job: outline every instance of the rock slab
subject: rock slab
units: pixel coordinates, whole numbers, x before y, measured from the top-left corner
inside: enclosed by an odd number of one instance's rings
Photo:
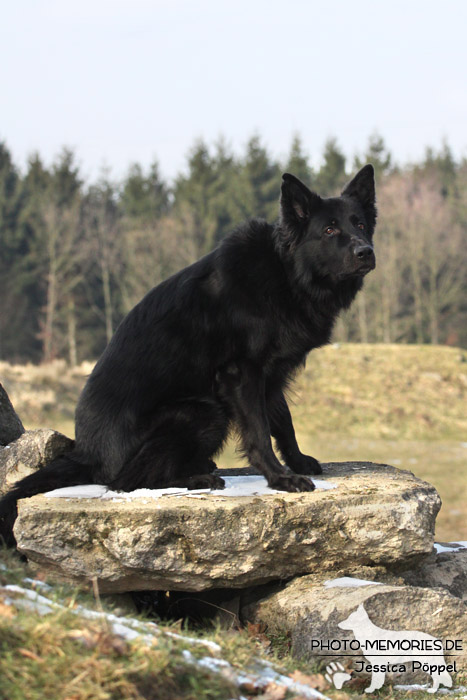
[[[323,479],[335,487],[306,493],[273,492],[259,496],[254,494],[228,498],[220,494],[165,495],[161,497],[112,500],[81,498],[56,498],[39,495],[19,502],[19,513],[14,530],[19,550],[38,567],[62,579],[80,581],[96,579],[102,592],[120,592],[144,589],[198,591],[216,588],[241,588],[319,571],[336,569],[351,565],[390,565],[409,566],[432,552],[435,520],[441,501],[435,489],[412,474],[389,466],[361,462],[324,464]]]
[[[13,486],[15,482],[29,475],[47,464],[55,458],[72,449],[73,441],[59,432],[49,429],[39,429],[24,432],[19,438],[4,447],[0,447],[0,494],[4,494]]]
[[[16,413],[7,393],[1,383],[0,385],[0,445],[7,445],[22,435],[25,431],[24,427],[19,417]]]
[[[401,574],[405,582],[410,585],[432,588],[442,588],[461,599],[467,604],[467,543],[445,543],[440,554],[433,554],[418,567],[412,570],[406,571]]]

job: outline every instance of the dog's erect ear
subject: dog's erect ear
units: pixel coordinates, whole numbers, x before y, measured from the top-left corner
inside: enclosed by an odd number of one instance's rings
[[[375,188],[374,169],[371,164],[367,164],[360,170],[342,192],[342,196],[349,196],[358,200],[364,210],[368,225],[373,228],[376,222],[376,201]]]
[[[282,177],[280,206],[281,220],[282,224],[289,228],[293,228],[300,227],[307,223],[312,213],[319,205],[321,201],[320,197],[311,191],[297,178],[289,173],[284,173]]]

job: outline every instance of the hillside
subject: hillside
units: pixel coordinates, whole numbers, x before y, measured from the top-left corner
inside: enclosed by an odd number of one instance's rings
[[[297,434],[302,448],[323,461],[357,459],[391,463],[414,471],[418,476],[430,480],[440,491],[444,505],[438,520],[437,536],[441,539],[467,538],[467,472],[465,468],[467,460],[467,352],[461,349],[442,346],[336,344],[311,352],[306,369],[299,374],[289,396]],[[0,364],[0,380],[5,386],[16,409],[27,428],[48,426],[73,436],[73,415],[77,397],[93,365],[89,361],[71,370],[61,360],[45,366]],[[238,461],[235,455],[235,446],[232,441],[218,460],[219,466],[230,466]]]

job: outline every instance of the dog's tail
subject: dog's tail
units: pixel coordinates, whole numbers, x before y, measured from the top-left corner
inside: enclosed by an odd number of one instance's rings
[[[16,542],[13,532],[13,527],[17,514],[17,500],[27,498],[40,493],[63,487],[84,484],[92,482],[92,466],[79,460],[79,455],[76,451],[72,451],[55,459],[47,465],[30,475],[17,482],[9,492],[0,499],[0,544],[2,540],[8,546],[15,546]]]

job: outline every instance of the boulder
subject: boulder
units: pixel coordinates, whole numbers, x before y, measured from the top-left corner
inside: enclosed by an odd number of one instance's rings
[[[7,445],[22,435],[25,431],[24,427],[19,417],[16,413],[6,391],[0,383],[0,445]]]
[[[44,466],[58,456],[70,450],[74,442],[61,433],[48,429],[39,429],[24,432],[19,438],[4,447],[0,447],[0,494],[6,493],[13,485],[17,481]]]
[[[100,498],[78,498],[88,493],[79,487],[65,490],[66,498],[39,495],[19,502],[19,513],[14,530],[19,549],[35,565],[62,578],[81,581],[95,579],[103,592],[119,592],[144,589],[198,591],[215,588],[241,588],[304,574],[354,565],[398,565],[407,567],[432,552],[435,520],[441,501],[433,486],[391,466],[361,463],[324,464],[322,479],[315,479],[318,488],[313,492],[299,493],[279,492],[266,488],[264,477],[230,476],[229,490],[215,492],[157,491],[142,490],[132,494],[110,493],[103,487],[91,487],[91,494]]]
[[[436,552],[417,567],[401,573],[405,582],[411,585],[432,588],[441,588],[460,598],[467,603],[467,542],[453,543],[435,544]]]
[[[361,567],[332,573],[299,577],[260,600],[249,604],[242,609],[242,616],[252,622],[266,625],[269,633],[280,632],[290,634],[293,656],[323,666],[331,662],[340,663],[361,673],[361,662],[369,663],[367,658],[373,655],[372,664],[398,663],[398,647],[389,649],[386,641],[391,640],[404,640],[400,656],[405,657],[409,642],[419,640],[418,631],[446,642],[444,658],[449,665],[456,661],[457,670],[464,670],[467,660],[467,606],[463,601],[440,589],[435,590],[407,585],[381,570],[377,571],[371,567]],[[405,672],[387,673],[388,680],[410,682],[427,679],[426,674],[414,674],[409,661]],[[414,644],[412,659],[426,662],[430,648],[418,650]],[[457,642],[458,649],[452,649],[452,641]],[[367,651],[366,660],[362,654],[363,648]],[[436,662],[444,663],[440,656]]]

